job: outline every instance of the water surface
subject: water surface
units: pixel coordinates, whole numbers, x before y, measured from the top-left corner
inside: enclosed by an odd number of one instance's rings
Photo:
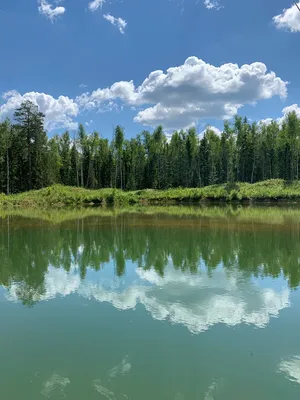
[[[300,398],[300,298],[298,289],[300,280],[300,209],[273,208],[252,209],[211,208],[207,209],[152,209],[148,212],[80,211],[76,212],[4,213],[0,221],[0,305],[1,325],[0,398],[9,400],[40,399],[169,400],[276,400]]]

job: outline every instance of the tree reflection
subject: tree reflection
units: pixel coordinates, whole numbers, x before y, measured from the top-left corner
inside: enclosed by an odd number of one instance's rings
[[[80,277],[84,280],[88,268],[98,271],[109,261],[113,261],[116,275],[120,277],[126,274],[126,261],[132,261],[145,270],[153,269],[163,278],[166,266],[172,264],[174,269],[197,274],[201,265],[206,267],[208,276],[212,275],[215,269],[221,266],[229,272],[239,270],[250,277],[277,277],[282,275],[288,280],[290,288],[296,288],[300,281],[300,256],[299,225],[286,223],[276,229],[252,223],[245,224],[229,219],[220,221],[198,218],[197,224],[178,223],[178,219],[173,217],[151,216],[144,217],[124,214],[116,217],[93,217],[55,225],[43,222],[30,223],[28,218],[7,217],[1,220],[0,235],[0,285],[10,288],[13,284],[18,283],[17,297],[26,305],[31,306],[45,291],[44,278],[49,267],[62,268],[66,271],[70,271],[72,265],[77,265],[80,270]],[[6,218],[11,218],[9,224]]]

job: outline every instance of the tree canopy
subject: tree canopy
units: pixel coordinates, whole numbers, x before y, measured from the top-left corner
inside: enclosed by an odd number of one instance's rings
[[[282,122],[273,121],[268,124],[251,123],[237,115],[232,123],[225,121],[223,130],[219,135],[209,127],[201,136],[197,136],[195,128],[184,130],[174,131],[172,136],[165,134],[162,126],[158,126],[153,132],[145,131],[130,139],[125,139],[124,130],[118,125],[115,129],[112,142],[103,137],[97,132],[87,133],[81,123],[76,134],[71,136],[68,132],[48,138],[44,128],[44,116],[32,102],[26,100],[15,112],[13,121],[7,120],[0,124],[0,191],[6,193],[16,193],[48,186],[57,183],[94,189],[113,187],[131,190],[150,188],[157,189],[165,189],[175,187],[199,187],[213,184],[231,182],[256,182],[269,179],[280,178],[290,181],[299,180],[300,121],[295,112],[289,113]]]

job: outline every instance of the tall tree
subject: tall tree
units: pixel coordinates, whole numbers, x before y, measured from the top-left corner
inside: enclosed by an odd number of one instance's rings
[[[37,186],[34,178],[33,173],[34,169],[36,177],[39,177],[42,171],[40,169],[45,167],[38,159],[39,154],[44,150],[43,148],[45,140],[45,134],[43,126],[44,120],[44,114],[40,112],[35,104],[28,100],[21,104],[21,106],[15,111],[14,115],[20,135],[24,140],[24,158],[26,169],[24,169],[24,173],[27,179],[26,178],[28,191],[33,188],[40,187],[40,181]]]
[[[116,157],[117,158],[116,163],[115,184],[116,188],[118,186],[117,183],[118,178],[120,183],[120,188],[123,189],[123,170],[122,166],[123,160],[123,152],[124,136],[124,132],[122,128],[118,125],[115,130],[114,141],[115,141]]]

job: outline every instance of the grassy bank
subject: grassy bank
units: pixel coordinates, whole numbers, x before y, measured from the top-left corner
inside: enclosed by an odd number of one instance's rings
[[[282,180],[270,180],[253,184],[243,183],[234,184],[216,185],[200,188],[181,188],[165,190],[142,190],[129,192],[113,189],[90,190],[81,188],[68,187],[57,185],[39,190],[27,192],[15,195],[0,195],[0,207],[4,208],[9,207],[58,207],[98,205],[110,205],[121,206],[141,204],[144,205],[190,203],[196,203],[210,201],[240,202],[247,201],[253,202],[266,201],[300,201],[300,182],[287,183]]]

